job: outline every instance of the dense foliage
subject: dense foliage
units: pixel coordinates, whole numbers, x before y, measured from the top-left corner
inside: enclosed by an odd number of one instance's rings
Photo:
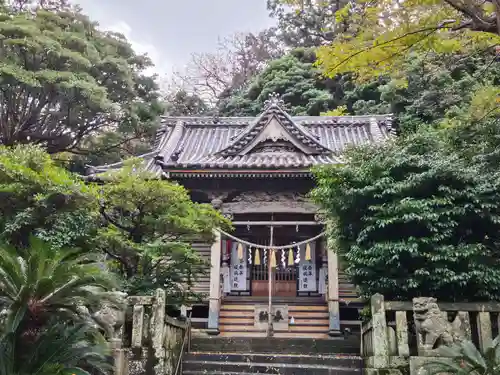
[[[421,0],[405,1],[395,6],[392,0],[363,1],[350,2],[343,6],[336,14],[337,21],[348,25],[345,31],[337,36],[331,44],[321,47],[318,52],[320,61],[327,74],[331,76],[345,72],[356,72],[359,79],[375,78],[382,74],[390,74],[404,78],[399,69],[410,53],[420,53],[435,52],[444,54],[463,53],[478,49],[486,50],[500,43],[500,27],[497,23],[500,10],[493,0],[463,2],[459,0]],[[284,0],[293,4],[304,0]]]
[[[105,183],[100,185],[86,183],[81,179],[60,167],[38,146],[17,146],[13,148],[0,147],[0,231],[2,240],[19,247],[27,247],[32,236],[43,239],[55,248],[68,247],[99,250],[113,260],[118,274],[126,280],[125,291],[132,293],[148,293],[159,287],[165,287],[171,292],[170,297],[180,302],[183,298],[197,298],[188,290],[205,265],[191,247],[193,241],[210,241],[215,227],[228,227],[228,222],[210,206],[192,203],[185,189],[177,184],[161,180],[142,170],[137,161],[132,160],[121,170],[103,176]]]
[[[334,108],[343,103],[340,96],[342,87],[333,80],[323,77],[320,72],[314,65],[316,58],[314,51],[310,49],[295,49],[283,57],[270,62],[266,68],[250,82],[248,86],[226,99],[221,101],[219,112],[224,115],[240,115],[255,116],[262,112],[266,101],[271,93],[275,92],[279,94],[284,101],[289,112],[294,115],[316,115]]]
[[[492,62],[493,54],[477,51],[473,54],[444,56],[430,53],[423,55],[414,53],[403,63],[401,70],[405,76],[404,80],[386,76],[367,83],[355,83],[351,80],[344,83],[345,102],[350,113],[355,114],[380,114],[393,113],[396,118],[401,129],[404,133],[417,130],[421,125],[426,124],[438,127],[458,117],[463,117],[465,111],[471,110],[470,105],[495,105],[495,91],[500,90],[500,71]],[[490,90],[485,96],[484,89]]]
[[[441,358],[435,358],[424,364],[423,369],[430,375],[434,375],[446,373],[452,375],[496,375],[500,370],[500,336],[496,336],[483,352],[479,351],[472,341],[467,340],[455,344],[451,346],[442,346],[438,349],[438,353]]]
[[[197,297],[189,289],[207,266],[191,246],[192,242],[211,242],[213,238],[213,229],[220,227],[228,227],[229,223],[223,216],[209,205],[193,203],[186,190],[180,185],[160,180],[148,172],[141,169],[140,161],[131,160],[120,171],[114,171],[102,176],[105,181],[100,194],[100,211],[105,223],[99,230],[95,246],[109,256],[114,262],[118,271],[126,281],[125,288],[129,294],[142,294],[149,293],[158,287],[163,287],[167,292],[170,303],[178,302]]]
[[[0,98],[0,143],[7,145],[31,143],[42,145],[50,153],[69,151],[81,154],[91,153],[101,155],[119,152],[123,145],[132,147],[134,141],[147,139],[155,128],[157,115],[163,110],[159,102],[158,88],[153,78],[145,76],[143,72],[152,64],[148,57],[137,55],[124,37],[118,34],[102,31],[80,11],[56,2],[50,11],[41,7],[28,8],[31,3],[24,1],[11,1],[3,4],[0,19],[1,46],[0,82],[2,87]]]
[[[110,369],[108,358],[110,351],[99,328],[110,329],[103,320],[99,320],[97,312],[105,304],[120,309],[124,307],[119,293],[112,291],[120,286],[111,273],[104,271],[99,262],[99,254],[63,249],[57,249],[32,237],[29,247],[23,249],[4,245],[0,246],[0,306],[2,313],[0,320],[0,374],[11,375],[83,373],[87,369],[99,374],[106,374]]]
[[[301,47],[314,47],[330,43],[335,39],[336,32],[339,28],[337,24],[335,15],[337,11],[346,5],[347,1],[343,0],[307,0],[295,3],[278,0],[267,0],[267,8],[273,18],[277,20],[277,26],[275,31],[280,40],[287,46],[292,48]]]
[[[97,219],[95,190],[55,163],[46,152],[36,146],[29,145],[23,146],[19,145],[11,148],[0,145],[0,239],[11,244],[21,246],[28,246],[30,235],[34,235],[47,241],[57,248],[68,246],[76,246],[85,247]]]
[[[487,173],[480,164],[471,162],[449,147],[445,137],[436,132],[424,132],[383,145],[351,150],[345,157],[346,164],[338,167],[327,167],[317,171],[318,188],[312,194],[335,225],[330,235],[347,261],[347,271],[364,298],[378,292],[390,299],[408,300],[415,296],[431,295],[443,300],[476,300],[495,299],[500,292],[499,250],[500,180],[498,173]]]

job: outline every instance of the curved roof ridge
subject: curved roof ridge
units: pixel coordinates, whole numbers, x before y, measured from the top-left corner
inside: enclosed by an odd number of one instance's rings
[[[315,149],[319,153],[333,153],[333,151],[320,143],[316,136],[307,131],[304,127],[294,122],[291,116],[287,113],[275,102],[271,102],[267,107],[262,114],[261,114],[243,130],[232,139],[232,142],[222,149],[217,152],[218,155],[227,156],[237,154],[250,144],[264,129],[269,123],[273,116],[277,119],[289,135],[305,146]]]

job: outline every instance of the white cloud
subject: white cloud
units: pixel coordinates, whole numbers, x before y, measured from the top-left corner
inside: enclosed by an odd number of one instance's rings
[[[113,18],[111,8],[103,7],[102,4],[96,5],[100,3],[93,0],[71,0],[71,3],[78,4],[83,7],[83,11],[93,19],[99,23],[99,28],[103,30],[107,30],[120,33],[124,35],[135,51],[139,54],[147,54],[151,59],[155,66],[147,70],[146,74],[157,74],[161,77],[168,73],[172,69],[169,63],[162,56],[159,49],[152,44],[138,38],[129,24],[122,20]]]
[[[132,29],[129,24],[123,21],[118,21],[108,25],[104,24],[100,26],[103,30],[106,30],[123,34],[131,45],[134,50],[139,54],[146,54],[150,57],[153,62],[155,66],[147,70],[146,73],[151,75],[156,73],[161,76],[165,74],[169,68],[168,64],[162,59],[161,54],[157,48],[152,44],[148,43],[135,39],[133,33]]]

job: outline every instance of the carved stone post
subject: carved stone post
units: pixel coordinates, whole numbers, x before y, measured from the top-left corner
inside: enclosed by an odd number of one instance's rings
[[[114,375],[128,375],[129,373],[128,369],[129,369],[128,359],[126,350],[122,349],[122,338],[110,338],[110,343],[113,355],[114,367]]]
[[[328,266],[328,299],[329,321],[329,334],[332,336],[336,336],[341,334],[340,330],[339,295],[338,268],[338,256],[336,252],[331,250],[327,250]]]
[[[490,316],[490,312],[479,312],[477,316],[477,322],[479,342],[480,351],[484,353],[491,345],[492,341],[492,329]]]
[[[165,372],[165,365],[166,351],[164,346],[165,324],[166,294],[163,289],[157,289],[152,307],[152,313],[150,327],[150,334],[153,353],[156,363],[153,370],[154,375],[163,375]]]
[[[388,367],[388,361],[389,357],[388,354],[389,349],[387,333],[387,325],[385,313],[384,297],[380,294],[376,294],[371,297],[372,330],[373,360],[373,367],[377,369],[386,368]]]
[[[220,288],[221,254],[221,235],[219,231],[216,231],[215,236],[215,241],[211,248],[211,260],[210,283],[209,306],[208,329],[207,333],[215,335],[219,334],[219,320],[220,298]]]

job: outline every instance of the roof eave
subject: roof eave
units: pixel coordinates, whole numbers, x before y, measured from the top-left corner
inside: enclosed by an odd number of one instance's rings
[[[312,172],[310,168],[290,169],[242,169],[244,168],[237,169],[233,168],[201,169],[195,169],[183,168],[181,169],[172,169],[164,170],[164,175],[168,178],[180,178],[178,177],[187,178],[301,178],[305,177],[309,178],[312,177]]]

